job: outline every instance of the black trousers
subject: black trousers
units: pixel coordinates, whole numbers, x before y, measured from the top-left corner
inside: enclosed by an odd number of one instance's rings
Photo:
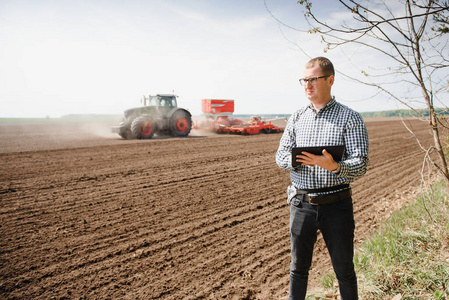
[[[300,195],[292,199],[290,206],[290,228],[291,250],[290,278],[289,299],[305,299],[307,289],[309,270],[311,265],[314,245],[317,239],[317,232],[320,230],[330,254],[332,263],[339,285],[341,299],[348,300],[358,299],[357,282],[353,261],[354,245],[354,234],[355,224],[354,220],[352,198],[350,197],[339,202],[325,205],[313,205],[302,199]]]

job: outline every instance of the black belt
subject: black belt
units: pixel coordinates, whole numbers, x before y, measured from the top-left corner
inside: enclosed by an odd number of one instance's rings
[[[312,196],[308,194],[303,194],[303,199],[313,205],[322,205],[336,203],[342,200],[347,199],[351,197],[352,193],[351,188],[346,190],[330,194]]]

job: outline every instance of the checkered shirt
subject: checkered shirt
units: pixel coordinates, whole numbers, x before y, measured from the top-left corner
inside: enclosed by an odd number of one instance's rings
[[[276,162],[280,168],[291,170],[290,176],[293,186],[297,189],[318,189],[331,187],[343,184],[348,184],[354,181],[354,179],[365,174],[369,160],[368,155],[369,146],[367,129],[360,114],[351,109],[346,106],[339,103],[333,98],[327,105],[317,112],[311,105],[309,105],[297,111],[289,118],[278,148],[276,155]],[[341,170],[337,175],[331,172],[318,166],[311,167],[306,165],[295,168],[291,167],[291,150],[295,147],[324,146],[334,146],[336,145],[345,145],[345,152],[340,163]]]

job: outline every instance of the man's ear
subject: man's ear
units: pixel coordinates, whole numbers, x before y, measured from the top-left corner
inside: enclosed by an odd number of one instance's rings
[[[335,76],[333,75],[332,74],[329,78],[329,84],[332,86],[334,84]]]

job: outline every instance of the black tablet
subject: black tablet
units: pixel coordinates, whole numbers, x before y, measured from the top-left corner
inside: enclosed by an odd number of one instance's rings
[[[296,156],[300,154],[302,153],[300,152],[308,152],[317,155],[322,155],[322,153],[323,149],[327,149],[325,150],[330,153],[335,161],[341,161],[345,150],[345,146],[339,145],[337,146],[325,146],[303,147],[296,147],[292,149],[292,167],[296,167],[302,164],[302,163],[296,161]]]

